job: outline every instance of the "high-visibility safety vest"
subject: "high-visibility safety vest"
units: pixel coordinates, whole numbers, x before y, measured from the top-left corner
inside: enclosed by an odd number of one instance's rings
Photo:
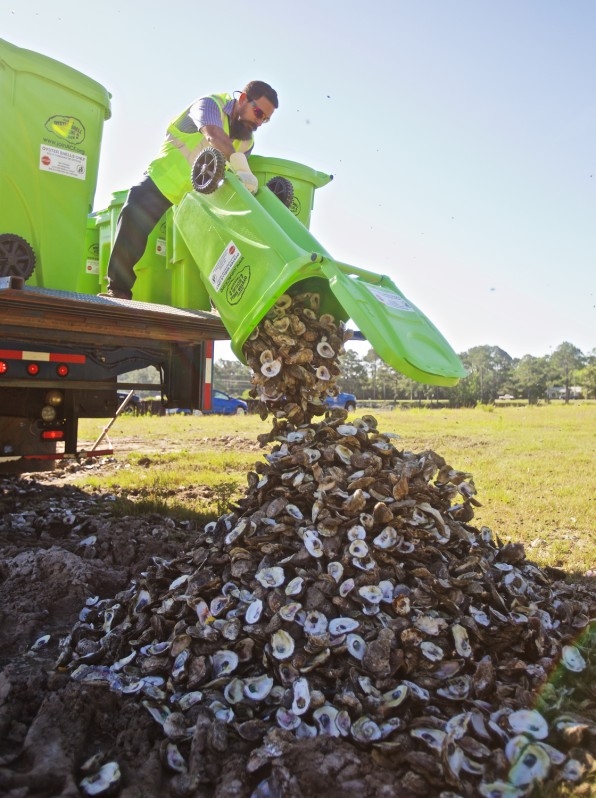
[[[147,172],[158,188],[173,204],[179,203],[187,192],[192,191],[191,172],[197,156],[209,143],[199,131],[188,133],[181,130],[178,125],[188,114],[189,107],[170,124],[158,156],[150,163]],[[230,94],[219,94],[210,96],[219,107],[224,132],[229,136],[230,120],[224,110],[225,105],[233,99]],[[249,140],[233,140],[234,150],[245,153],[252,148],[254,141],[252,136]]]

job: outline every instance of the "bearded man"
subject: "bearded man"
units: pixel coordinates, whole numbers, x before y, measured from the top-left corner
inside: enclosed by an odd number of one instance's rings
[[[253,134],[263,124],[269,122],[278,105],[277,93],[270,85],[262,81],[250,81],[242,91],[229,94],[215,94],[198,98],[169,125],[159,154],[150,164],[142,180],[131,188],[119,215],[115,238],[108,265],[108,289],[101,296],[131,300],[135,278],[134,268],[145,252],[148,237],[169,207],[180,202],[186,193],[192,189],[191,172],[196,158],[205,147],[214,147],[224,155],[233,171],[251,193],[257,193],[258,180],[250,169],[247,158],[254,146]]]

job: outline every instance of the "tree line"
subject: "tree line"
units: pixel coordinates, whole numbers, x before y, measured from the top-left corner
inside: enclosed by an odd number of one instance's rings
[[[339,389],[355,394],[359,400],[381,400],[440,401],[454,407],[470,407],[479,403],[491,404],[504,396],[514,399],[522,399],[532,404],[553,398],[560,398],[567,402],[575,398],[596,399],[596,348],[586,355],[570,342],[563,342],[551,354],[540,357],[529,355],[516,359],[497,346],[484,345],[473,347],[459,355],[469,375],[450,388],[422,384],[407,377],[383,362],[372,348],[363,357],[350,348],[341,358],[341,377],[338,381]],[[251,370],[238,361],[218,360],[214,365],[214,386],[235,395],[247,394],[251,384]]]

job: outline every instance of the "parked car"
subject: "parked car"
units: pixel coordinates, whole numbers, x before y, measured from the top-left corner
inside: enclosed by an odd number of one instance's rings
[[[234,397],[223,391],[216,389],[212,393],[212,409],[210,413],[228,415],[243,415],[248,413],[248,406],[247,402],[241,399]]]
[[[357,405],[357,401],[355,395],[347,392],[341,392],[334,396],[329,396],[324,400],[329,407],[340,407],[344,408],[349,412],[355,412]]]
[[[124,412],[131,412],[135,414],[140,414],[142,410],[142,403],[141,399],[137,394],[133,394],[130,399],[130,400],[125,409]],[[118,406],[120,406],[127,396],[129,392],[123,391],[117,391],[117,396]]]

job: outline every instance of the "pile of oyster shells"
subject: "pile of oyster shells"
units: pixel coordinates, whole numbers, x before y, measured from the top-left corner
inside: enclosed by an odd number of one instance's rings
[[[282,298],[246,344],[263,413],[273,412],[272,430],[260,439],[269,452],[248,476],[247,493],[230,512],[203,528],[192,549],[171,560],[157,559],[126,591],[107,601],[91,597],[62,649],[59,664],[69,668],[74,679],[138,698],[163,731],[163,758],[179,795],[190,794],[200,775],[190,762],[199,727],[218,751],[233,737],[251,751],[246,770],[262,779],[253,796],[271,795],[266,768],[282,753],[286,738],[336,737],[371,751],[376,762],[395,771],[396,784],[413,795],[524,797],[547,780],[581,782],[593,771],[596,740],[596,600],[588,588],[562,583],[526,560],[522,544],[502,544],[489,529],[470,526],[477,500],[472,475],[454,469],[433,451],[400,451],[397,437],[381,431],[370,414],[349,421],[346,411],[336,409],[314,424],[326,391],[334,391],[344,332],[331,317],[316,315],[316,299],[310,294]],[[80,786],[89,794],[101,794],[101,770]]]

